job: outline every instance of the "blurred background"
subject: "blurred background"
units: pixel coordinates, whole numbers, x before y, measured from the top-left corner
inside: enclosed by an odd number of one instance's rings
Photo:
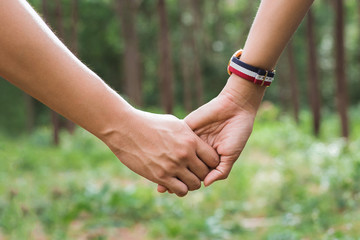
[[[100,141],[2,79],[0,85],[0,239],[201,239],[357,239],[360,234],[360,125],[359,85],[360,65],[360,2],[355,0],[317,0],[284,52],[276,67],[277,73],[276,80],[267,91],[256,121],[253,134],[228,179],[193,193],[184,198],[156,193],[156,185],[148,182],[124,167]],[[28,0],[68,47],[88,66],[132,104],[147,111],[174,114],[180,118],[213,98],[221,91],[227,80],[226,67],[231,54],[243,46],[260,1],[231,0]]]

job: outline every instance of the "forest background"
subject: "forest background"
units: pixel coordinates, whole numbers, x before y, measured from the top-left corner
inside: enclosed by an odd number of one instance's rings
[[[239,239],[311,239],[354,239],[359,236],[360,220],[357,216],[360,208],[357,202],[360,198],[360,159],[357,152],[360,145],[359,107],[360,95],[360,2],[355,0],[317,0],[287,47],[278,63],[276,80],[267,91],[250,141],[233,174],[227,181],[189,196],[187,200],[177,200],[170,196],[158,196],[153,185],[144,182],[120,165],[102,144],[91,136],[4,80],[0,78],[0,159],[2,166],[0,170],[0,239],[39,238],[78,239],[80,232],[88,239],[109,239],[118,230],[128,238],[143,239]],[[132,104],[147,111],[174,114],[181,117],[217,96],[227,81],[226,66],[231,55],[244,44],[260,1],[230,0],[153,0],[29,0],[32,5],[70,49],[88,66]],[[202,201],[206,202],[194,212],[192,208]],[[182,227],[175,224],[180,215]],[[28,189],[26,182],[34,185],[33,189]],[[150,203],[151,209],[142,213]],[[236,190],[224,189],[224,185]],[[54,176],[50,182],[48,176]],[[166,208],[170,213],[163,213]]]

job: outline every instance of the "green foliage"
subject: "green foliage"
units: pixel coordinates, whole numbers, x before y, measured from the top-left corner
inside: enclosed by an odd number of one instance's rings
[[[10,131],[14,134],[20,131],[25,129],[25,105],[23,101],[24,97],[22,92],[0,77],[0,107],[1,111],[0,118],[0,132]],[[11,121],[8,120],[11,119]]]
[[[129,231],[139,239],[188,239],[192,240],[223,239],[355,239],[360,233],[359,203],[360,193],[360,155],[358,151],[360,143],[358,134],[348,142],[336,138],[336,131],[325,132],[319,140],[308,135],[309,127],[304,124],[297,127],[288,116],[281,115],[275,106],[268,105],[260,110],[254,131],[245,150],[235,165],[229,178],[210,187],[191,193],[185,198],[180,198],[167,194],[157,194],[156,185],[148,182],[124,167],[102,143],[84,130],[78,129],[73,136],[63,131],[61,135],[61,145],[57,147],[50,146],[51,132],[48,128],[40,128],[30,136],[15,140],[0,134],[0,233],[10,239],[37,239],[38,234],[47,236],[51,239],[78,239],[80,235],[89,239],[110,239],[116,231]],[[338,125],[334,115],[329,114],[325,122],[326,127],[337,129]],[[309,123],[310,114],[303,112],[300,117],[303,123]],[[356,108],[352,113],[353,119],[360,119]],[[146,229],[144,233],[138,232],[138,228]]]
[[[275,84],[267,90],[266,100],[271,100],[259,112],[254,131],[245,150],[227,180],[193,193],[182,199],[167,194],[161,195],[155,192],[156,186],[140,178],[125,168],[101,142],[82,130],[78,130],[73,136],[63,132],[59,148],[52,146],[50,125],[49,113],[43,105],[36,103],[35,110],[37,130],[28,136],[23,135],[27,119],[23,93],[0,78],[0,239],[4,234],[7,239],[40,239],[43,234],[50,239],[109,239],[119,229],[128,229],[140,239],[187,239],[191,240],[226,239],[357,239],[360,234],[360,155],[358,151],[360,144],[360,117],[358,88],[349,89],[350,102],[353,106],[351,113],[351,138],[349,142],[336,138],[340,131],[339,119],[334,115],[333,36],[333,8],[327,1],[315,1],[314,12],[316,19],[317,49],[324,107],[322,130],[318,139],[311,136],[311,114],[306,110],[307,100],[306,72],[307,56],[304,25],[300,27],[293,39],[298,74],[301,108],[300,123],[297,127],[289,116],[283,114],[279,106],[288,107],[279,97],[289,98],[289,84]],[[258,3],[253,1],[223,1],[216,6],[216,1],[203,1],[203,14],[204,50],[201,59],[206,101],[218,94],[224,85],[227,77],[225,70],[230,55],[244,43]],[[79,58],[119,92],[123,94],[123,78],[122,59],[124,48],[123,38],[112,0],[80,0],[79,33]],[[156,13],[156,1],[140,1],[136,21],[142,62],[144,109],[159,113],[158,62],[158,19]],[[167,2],[176,84],[176,107],[173,113],[182,118],[186,116],[182,104],[183,93],[180,55],[183,44],[183,32],[180,22],[191,24],[193,13],[189,10],[179,11],[180,1],[171,0]],[[346,4],[346,43],[349,86],[357,86],[358,82],[360,57],[358,47],[360,33],[356,19],[358,4],[355,0],[348,0]],[[63,40],[67,45],[71,27],[70,0],[63,0],[64,25],[67,35]],[[288,65],[282,58],[277,67],[279,78],[287,79]],[[54,1],[48,1],[50,10],[49,24],[54,27]],[[31,0],[32,5],[41,13],[41,0]],[[145,234],[138,233],[137,228],[146,228]]]

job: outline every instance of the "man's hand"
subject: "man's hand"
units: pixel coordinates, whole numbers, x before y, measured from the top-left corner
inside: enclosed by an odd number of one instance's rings
[[[209,172],[208,166],[213,168],[218,165],[218,156],[214,150],[204,142],[187,126],[185,122],[168,115],[157,115],[136,110],[132,107],[96,75],[76,58],[51,31],[26,1],[20,0],[0,1],[0,21],[3,27],[0,28],[0,75],[9,81],[48,106],[92,133],[105,142],[121,161],[135,172],[154,182],[163,185],[180,196],[186,195],[188,189],[193,190],[199,188],[201,182]]]
[[[257,110],[259,106],[266,87],[261,87],[250,82],[242,79],[233,74],[229,79],[227,84],[221,93],[214,99],[188,115],[184,120],[196,134],[216,150],[220,157],[220,164],[208,174],[203,182],[207,187],[215,181],[225,179],[229,174],[233,165],[238,158],[244,148],[247,141],[252,131],[253,125]],[[162,186],[158,186],[158,192],[165,192],[167,189]]]
[[[148,113],[133,109],[125,117],[118,127],[110,131],[108,135],[104,141],[121,161],[132,170],[138,174],[154,182],[162,185],[179,196],[185,196],[189,190],[195,190],[200,188],[201,182],[209,172],[209,167],[213,168],[217,166],[219,162],[218,157],[214,149],[203,141],[182,121],[173,116]]]

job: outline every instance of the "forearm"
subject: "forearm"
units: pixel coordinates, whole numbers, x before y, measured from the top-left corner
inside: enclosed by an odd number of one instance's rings
[[[62,44],[33,10],[24,0],[1,0],[0,5],[0,75],[61,114],[77,123],[104,141],[119,159],[132,170],[142,176],[165,187],[180,196],[186,195],[187,191],[198,189],[210,169],[218,165],[218,156],[214,150],[204,142],[182,121],[173,116],[153,114],[135,110],[115,92],[111,89],[95,74],[84,65]]]
[[[273,69],[278,59],[291,37],[298,27],[314,0],[262,0],[257,14],[249,33],[244,49],[241,60],[251,65],[268,70]]]
[[[314,0],[262,0],[258,11],[249,33],[240,60],[246,63],[263,69],[270,70],[274,69],[277,61],[288,42],[298,27]],[[233,74],[229,79],[224,91],[235,96],[234,99],[239,99],[241,104],[248,103],[256,111],[265,91],[266,87],[261,87],[245,80]]]
[[[78,60],[60,41],[26,2],[17,0],[5,0],[0,2],[0,24],[7,27],[0,27],[0,75],[12,83],[66,117],[70,119],[99,137],[106,135],[112,129],[108,129],[115,121],[119,121],[118,117],[124,116],[126,111],[131,108],[123,99],[106,85],[101,79]]]
[[[211,144],[220,156],[220,162],[218,166],[208,174],[204,181],[206,187],[215,181],[225,179],[229,174],[233,165],[243,150],[250,135],[252,130],[255,117],[266,87],[258,85],[232,74],[222,92],[213,100],[188,115],[185,119],[186,123],[200,136],[205,139]],[[244,50],[241,56],[241,60],[251,65],[269,70],[275,66],[276,62],[288,41],[298,26],[312,2],[312,0],[262,0],[258,13],[250,31]]]

